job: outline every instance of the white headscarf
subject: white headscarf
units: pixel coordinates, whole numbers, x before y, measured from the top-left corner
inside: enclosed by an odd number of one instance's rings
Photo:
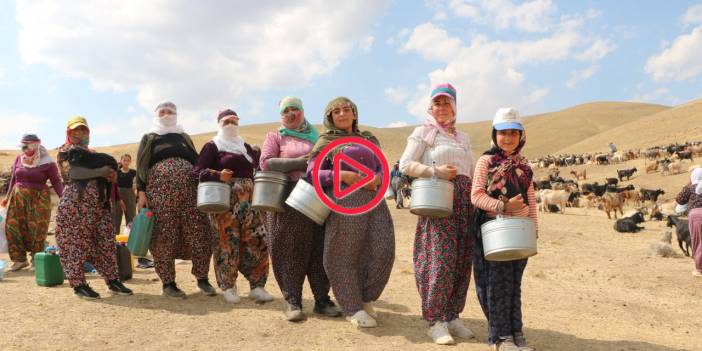
[[[702,168],[696,168],[692,170],[690,178],[691,179],[691,183],[694,187],[694,192],[698,195],[702,195]]]
[[[175,106],[171,103],[162,103],[156,110],[156,115],[153,120],[151,132],[159,135],[163,135],[171,133],[179,133],[177,134],[185,133],[183,127],[177,123],[177,111],[175,110]],[[159,117],[159,112],[163,109],[167,109],[173,112],[172,114],[169,114],[163,117]]]
[[[237,125],[231,124],[224,126],[225,119],[223,119],[218,122],[219,128],[217,135],[212,139],[219,151],[221,151],[243,155],[249,162],[253,164],[253,159],[249,156],[243,139],[239,135],[239,130]]]
[[[26,168],[35,168],[42,165],[54,162],[52,158],[45,147],[39,144],[35,152],[37,153],[36,157],[30,158],[25,157],[22,154],[22,166]]]

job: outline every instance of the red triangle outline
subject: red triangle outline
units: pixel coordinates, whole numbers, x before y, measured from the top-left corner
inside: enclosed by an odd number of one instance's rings
[[[340,152],[333,156],[333,162],[334,169],[333,174],[334,176],[333,193],[336,199],[342,199],[371,182],[372,182],[375,176],[374,171],[359,162]],[[341,163],[344,162],[354,168],[364,176],[364,178],[355,184],[347,186],[347,188],[342,190],[341,187]]]

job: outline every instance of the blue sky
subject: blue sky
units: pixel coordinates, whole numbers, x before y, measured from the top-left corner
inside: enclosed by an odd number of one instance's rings
[[[153,108],[161,101],[172,100],[178,105],[180,122],[192,133],[215,130],[215,114],[221,108],[234,108],[246,124],[278,121],[277,100],[289,94],[303,99],[308,120],[318,124],[326,102],[338,95],[348,96],[359,105],[361,123],[380,127],[416,124],[424,118],[430,86],[447,80],[458,88],[458,117],[463,122],[489,119],[500,106],[514,106],[525,114],[548,112],[591,101],[637,101],[676,105],[702,96],[702,5],[686,1],[559,1],[539,0],[520,2],[501,0],[356,1],[346,4],[316,1],[218,1],[196,2],[181,0],[68,1],[6,0],[0,3],[0,148],[15,148],[22,133],[38,132],[47,146],[54,147],[63,141],[66,118],[79,113],[89,119],[94,146],[133,142],[150,129]]]

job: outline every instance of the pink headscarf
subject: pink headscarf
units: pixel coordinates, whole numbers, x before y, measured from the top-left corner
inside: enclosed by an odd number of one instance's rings
[[[421,128],[421,137],[427,144],[432,145],[438,133],[440,133],[451,139],[453,139],[462,144],[466,141],[461,139],[455,127],[456,121],[456,114],[457,110],[456,105],[456,90],[449,82],[435,86],[432,90],[430,104],[427,110],[428,114]],[[443,123],[439,123],[433,113],[431,104],[438,96],[447,96],[451,105],[454,116],[450,120]]]

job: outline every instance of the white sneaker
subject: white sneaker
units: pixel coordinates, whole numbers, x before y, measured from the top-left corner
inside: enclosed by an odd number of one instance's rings
[[[448,330],[448,323],[446,322],[439,321],[429,328],[428,334],[432,339],[434,343],[441,345],[451,345],[455,344],[455,342]]]
[[[287,304],[286,309],[284,312],[284,314],[287,320],[293,322],[297,322],[302,321],[307,318],[301,309],[301,307],[292,305],[291,304]]]
[[[457,318],[449,322],[448,323],[448,329],[451,335],[459,337],[465,339],[471,339],[475,337],[474,333],[470,329],[465,326],[461,320]]]
[[[9,268],[10,272],[15,272],[27,267],[30,265],[27,261],[16,261],[18,262],[14,262],[12,266]]]
[[[345,318],[355,326],[363,328],[373,328],[378,326],[377,321],[372,317],[364,310],[361,310],[357,312],[352,316]]]
[[[273,300],[273,297],[262,287],[258,287],[250,291],[249,296],[249,297],[257,302],[262,303],[269,302]]]
[[[363,310],[369,315],[375,319],[379,318],[377,313],[374,309],[372,301],[367,303],[363,303]]]
[[[240,298],[237,292],[237,291],[236,287],[225,290],[223,296],[225,300],[226,301],[233,304],[236,304],[240,302]]]

